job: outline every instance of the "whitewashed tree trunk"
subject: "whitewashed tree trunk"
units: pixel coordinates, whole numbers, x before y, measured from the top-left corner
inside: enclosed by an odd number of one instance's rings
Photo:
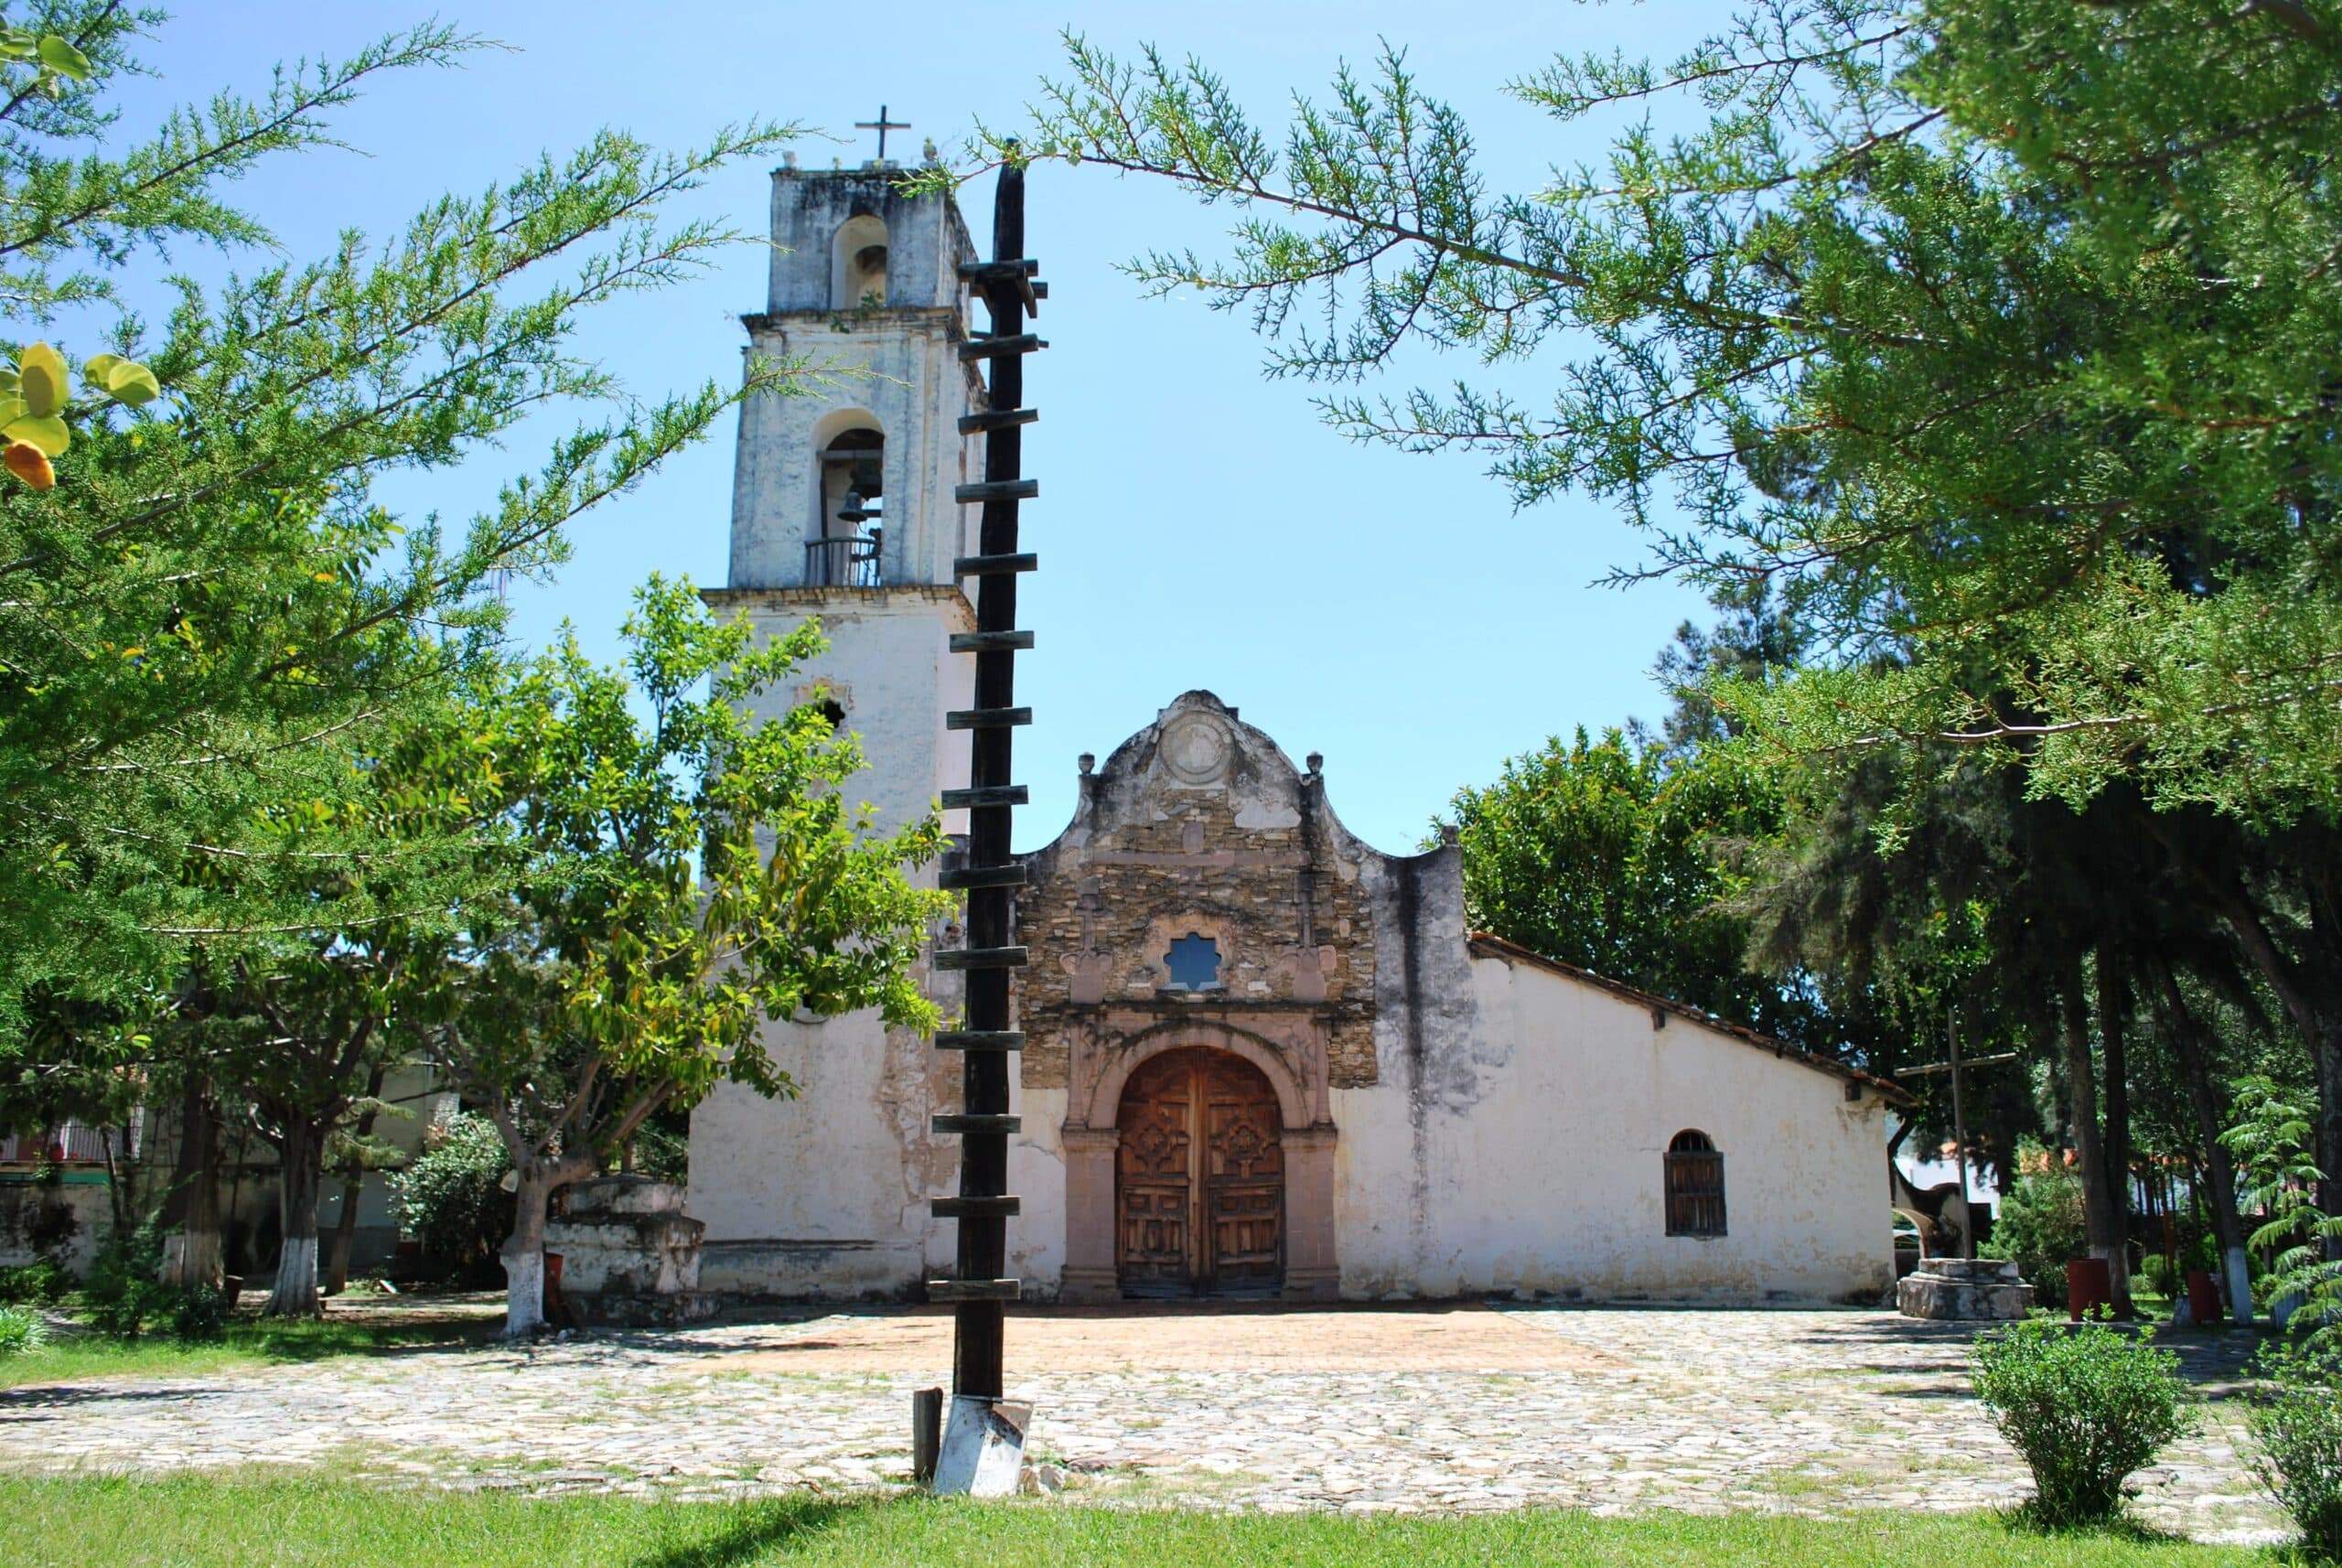
[[[317,1129],[311,1123],[297,1121],[285,1126],[280,1179],[283,1251],[275,1283],[265,1311],[272,1316],[312,1317],[323,1315],[318,1285],[317,1192],[319,1178],[320,1141]]]
[[[2225,1268],[2229,1303],[2233,1318],[2238,1324],[2249,1324],[2254,1320],[2254,1305],[2247,1250],[2241,1246],[2231,1246],[2225,1251]]]
[[[508,1280],[506,1337],[522,1337],[546,1327],[543,1307],[545,1271],[544,1237],[552,1183],[539,1160],[530,1159],[519,1170],[516,1189],[514,1228],[500,1251]]]

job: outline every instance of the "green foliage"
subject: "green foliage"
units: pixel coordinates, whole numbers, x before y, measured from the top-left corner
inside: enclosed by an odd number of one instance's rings
[[[1765,777],[1730,751],[1712,750],[1677,760],[1614,729],[1594,741],[1581,729],[1569,745],[1552,738],[1540,750],[1507,760],[1495,784],[1459,790],[1452,803],[1462,853],[1468,918],[1474,927],[1541,953],[1802,1042],[1817,1032],[1818,1008],[1744,965],[1747,924],[1732,904],[1746,885],[1735,851],[1746,841],[1778,830],[1780,801]]]
[[[2083,1195],[2079,1176],[2063,1160],[2030,1144],[2020,1147],[2019,1163],[2024,1174],[2005,1190],[1994,1216],[1992,1236],[1977,1249],[1982,1255],[2015,1261],[2025,1282],[2035,1288],[2036,1305],[2046,1307],[2062,1307],[2067,1296],[2066,1264],[2088,1253],[2088,1242]]]
[[[687,583],[652,578],[623,628],[629,649],[624,669],[596,668],[566,632],[543,656],[519,670],[478,671],[461,733],[482,749],[501,792],[503,841],[526,890],[500,908],[471,909],[470,948],[449,960],[438,1040],[447,1069],[497,1120],[526,1183],[541,1160],[564,1162],[563,1181],[591,1174],[656,1113],[691,1107],[722,1079],[777,1095],[794,1091],[758,1035],[763,1021],[874,1007],[889,1024],[928,1028],[938,1019],[912,973],[921,940],[955,905],[948,896],[911,886],[904,871],[934,858],[943,841],[933,814],[885,833],[845,788],[863,762],[859,745],[811,703],[762,721],[747,710],[823,645],[812,623],[759,645],[747,618],[718,621]]]
[[[464,1112],[428,1135],[421,1152],[391,1179],[402,1233],[420,1243],[425,1261],[440,1272],[477,1279],[492,1269],[498,1246],[511,1229],[513,1197],[500,1185],[512,1169],[510,1156],[494,1124],[485,1116]]]
[[[100,1333],[123,1340],[135,1340],[158,1327],[178,1340],[196,1342],[219,1338],[234,1305],[220,1292],[206,1285],[184,1289],[160,1280],[164,1249],[159,1230],[149,1225],[111,1236],[100,1248],[83,1289],[83,1301],[91,1324]]]
[[[2333,1350],[2290,1345],[2263,1351],[2258,1369],[2270,1384],[2263,1396],[2247,1409],[2246,1419],[2253,1442],[2251,1459],[2255,1475],[2293,1518],[2314,1561],[2342,1562],[2342,1365]]]
[[[1649,532],[1650,559],[1622,575],[1676,574],[1714,587],[1763,579],[1795,592],[1821,656],[1792,678],[1717,686],[1715,700],[1780,755],[1840,765],[1883,748],[1918,776],[1968,750],[2027,769],[2032,789],[2078,801],[2127,776],[2164,805],[2197,800],[2282,820],[2341,803],[2342,584],[2326,566],[2342,542],[2342,418],[2325,348],[2342,328],[2342,202],[2325,171],[2342,143],[2337,24],[2319,7],[1959,0],[1925,7],[1755,0],[1663,63],[1606,51],[1520,67],[1509,90],[1530,109],[1609,139],[1606,160],[1562,164],[1538,189],[1495,187],[1460,113],[1425,91],[1395,48],[1263,128],[1206,63],[1148,47],[1128,60],[1069,34],[1067,75],[1044,84],[1032,126],[977,136],[980,162],[1051,157],[1164,179],[1236,210],[1225,260],[1166,249],[1131,264],[1158,292],[1194,287],[1270,338],[1272,372],[1324,382],[1326,416],[1348,434],[1415,450],[1477,451],[1524,504],[1578,487],[1623,505]],[[1484,381],[1375,397],[1350,389],[1412,343],[1464,350],[1490,369]],[[1520,395],[1518,364],[1544,355],[1550,396]]]
[[[377,929],[479,894],[462,789],[453,786],[387,836],[371,773],[413,705],[440,700],[498,631],[501,574],[542,572],[562,558],[569,521],[650,476],[746,395],[780,388],[786,371],[758,363],[736,390],[708,381],[676,397],[641,399],[616,384],[575,339],[596,306],[691,277],[744,233],[672,214],[673,202],[732,159],[767,156],[791,133],[763,122],[724,129],[693,152],[665,156],[615,130],[368,234],[353,227],[323,256],[286,256],[262,219],[227,203],[226,190],[265,160],[339,145],[333,115],[384,78],[457,63],[482,42],[434,23],[277,76],[257,101],[224,93],[132,137],[111,101],[155,16],[102,0],[62,0],[40,8],[38,27],[78,50],[78,76],[37,41],[31,57],[0,48],[0,289],[20,345],[61,312],[110,324],[58,417],[70,424],[71,484],[0,488],[0,1037],[21,1028],[22,998],[44,986],[145,1010],[200,943],[218,966],[280,937]],[[374,493],[386,474],[449,468],[555,403],[584,411],[544,459],[469,521],[403,522]],[[252,263],[213,290],[177,284],[168,313],[151,322],[117,292],[124,275],[186,245],[213,246]],[[54,395],[63,378],[29,350],[10,397]]]
[[[184,1343],[206,1343],[222,1338],[234,1309],[234,1302],[224,1291],[205,1283],[177,1289],[169,1304],[169,1328],[174,1338]]]
[[[2122,1511],[2123,1479],[2153,1460],[2164,1446],[2193,1429],[2193,1415],[2174,1353],[2155,1348],[2152,1327],[2127,1336],[2096,1321],[2070,1326],[2046,1316],[2020,1322],[1981,1337],[1974,1349],[1972,1383],[2001,1432],[2025,1460],[2036,1484],[2032,1510],[2044,1524],[2063,1525],[2109,1521]]]
[[[0,1305],[53,1305],[60,1300],[74,1287],[71,1276],[54,1260],[43,1259],[28,1264],[0,1267]]]
[[[38,1311],[29,1305],[0,1305],[0,1361],[40,1348],[47,1341],[47,1327]]]
[[[2257,1287],[2263,1305],[2287,1312],[2286,1326],[2305,1336],[2309,1347],[2321,1355],[2342,1350],[2342,1260],[2327,1255],[2342,1236],[2342,1218],[2327,1215],[2318,1206],[2316,1189],[2322,1174],[2310,1150],[2316,1110],[2309,1098],[2264,1076],[2253,1074],[2232,1085],[2234,1126],[2221,1135],[2236,1162],[2240,1208],[2265,1216],[2249,1241],[2270,1259]]]

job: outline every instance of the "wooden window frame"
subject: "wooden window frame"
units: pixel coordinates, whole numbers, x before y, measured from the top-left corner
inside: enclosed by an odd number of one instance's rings
[[[1665,1232],[1669,1237],[1719,1238],[1728,1235],[1724,1158],[1708,1135],[1693,1128],[1676,1133],[1663,1157],[1663,1196]],[[1681,1147],[1689,1137],[1700,1140],[1701,1147]]]

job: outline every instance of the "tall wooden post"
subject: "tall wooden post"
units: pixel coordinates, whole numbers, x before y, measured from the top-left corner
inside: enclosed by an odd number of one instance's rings
[[[958,501],[982,504],[978,554],[956,561],[957,575],[976,579],[976,630],[951,636],[951,648],[975,654],[974,707],[948,714],[947,727],[971,735],[970,788],[944,792],[941,804],[971,813],[967,864],[945,871],[941,885],[967,891],[966,949],[936,954],[937,965],[967,973],[964,1026],[938,1034],[937,1047],[963,1056],[963,1110],[933,1118],[934,1131],[962,1137],[960,1194],[932,1200],[933,1213],[958,1221],[956,1276],[928,1282],[929,1300],[955,1303],[954,1394],[994,1402],[1002,1396],[1004,1305],[1018,1297],[1019,1283],[1006,1270],[1006,1224],[1019,1202],[1007,1189],[1008,1141],[1019,1122],[1010,1112],[1010,1072],[1023,1034],[1010,1028],[1009,974],[1026,961],[1026,948],[1013,943],[1011,897],[1026,875],[1011,854],[1011,809],[1026,801],[1027,789],[1011,781],[1014,730],[1030,722],[1030,709],[1015,706],[1015,655],[1033,645],[1032,632],[1015,628],[1016,581],[1036,561],[1018,548],[1019,502],[1037,495],[1037,483],[1021,473],[1021,435],[1037,413],[1023,404],[1023,356],[1047,345],[1021,329],[1047,289],[1034,281],[1038,263],[1024,258],[1024,174],[1009,166],[997,177],[993,261],[959,269],[988,310],[988,331],[960,346],[962,359],[989,362],[987,409],[961,419],[961,431],[984,435],[984,479],[955,489]]]

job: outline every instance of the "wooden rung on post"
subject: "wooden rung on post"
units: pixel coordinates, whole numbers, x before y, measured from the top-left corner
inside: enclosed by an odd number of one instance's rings
[[[939,1031],[933,1038],[934,1048],[940,1050],[980,1051],[1015,1051],[1023,1049],[1026,1036],[1022,1030],[980,1030],[961,1029]]]
[[[948,711],[946,716],[947,730],[968,730],[1009,727],[1028,725],[1032,722],[1032,710],[1028,707],[987,708]]]
[[[1029,651],[1034,646],[1035,635],[1030,629],[996,631],[958,632],[949,634],[948,648],[952,652]]]
[[[1037,315],[1037,301],[1047,295],[1047,286],[1035,281],[1038,267],[1037,262],[1028,259],[961,264],[957,270],[959,277],[975,289],[986,292],[998,287],[1013,288],[1028,313]]]
[[[1038,479],[1023,479],[983,481],[956,485],[954,490],[955,503],[972,504],[1000,500],[1037,499],[1039,493]]]
[[[979,336],[962,342],[958,349],[958,358],[964,361],[1031,353],[1047,348],[1047,344],[1037,335],[1027,333],[996,337]]]
[[[994,575],[1032,572],[1037,569],[1037,556],[1030,552],[959,557],[954,560],[954,575],[958,577]]]
[[[997,1196],[960,1196],[940,1197],[930,1199],[931,1214],[937,1218],[962,1219],[972,1218],[1008,1218],[1016,1216],[1020,1211],[1021,1197],[1014,1195]]]
[[[947,971],[963,971],[1024,967],[1028,962],[1029,950],[1024,946],[994,947],[938,950],[933,955],[936,967]]]
[[[982,867],[959,867],[943,870],[939,874],[938,886],[945,890],[969,890],[983,887],[1010,887],[1026,886],[1028,880],[1026,869],[1021,862],[1006,865]]]
[[[936,1113],[931,1118],[931,1132],[940,1134],[994,1133],[1012,1136],[1021,1131],[1021,1118],[1015,1114],[981,1114],[962,1113]]]
[[[1037,422],[1038,410],[1028,406],[1004,409],[983,411],[961,416],[957,420],[958,432],[962,435],[982,434]]]
[[[979,1301],[1014,1302],[1020,1299],[1021,1280],[1012,1278],[994,1280],[932,1280],[926,1282],[929,1302],[938,1304]]]
[[[1015,806],[1027,804],[1028,787],[1018,785],[1003,785],[940,790],[940,799],[942,809],[949,810]]]
[[[1010,280],[1019,277],[1037,276],[1040,263],[1034,258],[1012,258],[960,263],[956,269],[959,278],[972,283]]]

